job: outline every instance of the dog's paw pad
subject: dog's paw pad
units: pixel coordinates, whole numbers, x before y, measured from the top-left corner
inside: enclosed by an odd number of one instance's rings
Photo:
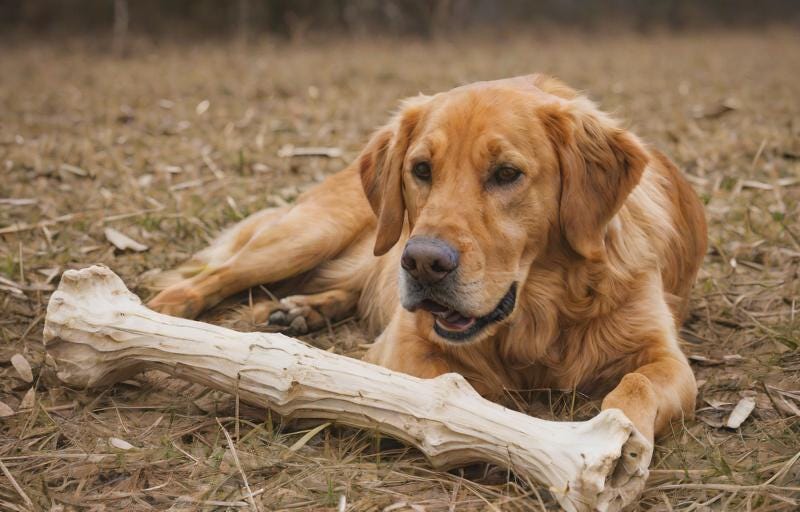
[[[288,329],[291,333],[300,334],[305,334],[309,331],[307,323],[305,317],[301,316],[296,316],[291,322]]]
[[[283,326],[287,326],[290,322],[290,318],[284,310],[278,310],[271,313],[268,318],[268,322],[270,325]]]

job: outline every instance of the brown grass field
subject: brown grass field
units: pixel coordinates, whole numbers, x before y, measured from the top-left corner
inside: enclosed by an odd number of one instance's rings
[[[417,451],[368,432],[331,425],[304,439],[314,425],[286,422],[261,410],[234,407],[233,398],[153,372],[107,389],[84,392],[58,386],[43,368],[42,325],[48,297],[63,270],[100,262],[109,266],[144,298],[152,293],[142,286],[148,271],[173,267],[206,244],[220,229],[263,207],[293,202],[298,193],[344,166],[403,96],[442,90],[466,82],[538,71],[553,74],[584,90],[646,140],[664,150],[684,169],[704,202],[710,223],[710,249],[695,289],[692,314],[683,330],[683,349],[691,357],[700,386],[697,419],[676,425],[672,434],[659,440],[641,510],[798,510],[800,503],[800,36],[779,30],[767,33],[723,32],[688,35],[550,35],[465,38],[447,42],[353,41],[300,46],[266,42],[247,46],[224,42],[136,43],[127,59],[112,56],[102,44],[77,41],[8,41],[0,53],[0,401],[6,406],[0,424],[0,510],[233,510],[245,507],[243,483],[216,418],[234,435],[235,446],[260,510],[338,510],[364,511],[535,510],[554,507],[545,490],[533,488],[496,467],[475,466],[449,472],[435,471]],[[534,394],[521,408],[545,418],[584,419],[597,412],[598,404],[565,390]],[[356,318],[304,339],[322,348],[359,357],[367,342]],[[285,145],[341,147],[345,158],[281,158],[278,151]],[[756,409],[739,429],[722,427],[733,405],[744,397],[754,397]],[[150,247],[146,252],[119,252],[103,236],[109,226]],[[33,368],[33,384],[25,381],[9,360],[20,352]],[[124,451],[111,444],[114,437],[134,446]]]

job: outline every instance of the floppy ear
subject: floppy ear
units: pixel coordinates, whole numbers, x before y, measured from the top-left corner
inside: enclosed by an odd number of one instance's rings
[[[388,125],[377,131],[359,157],[358,162],[364,192],[378,220],[374,255],[379,256],[384,254],[400,239],[405,219],[405,208],[402,183],[402,167],[411,137],[420,114],[416,106],[406,106]]]
[[[628,195],[638,183],[648,162],[647,152],[635,136],[617,127],[612,120],[596,109],[592,103],[584,98],[570,102],[562,102],[544,107],[541,112],[544,124],[559,159],[561,178],[560,224],[563,235],[575,252],[589,260],[602,260],[605,256],[605,236],[607,224],[621,207]]]

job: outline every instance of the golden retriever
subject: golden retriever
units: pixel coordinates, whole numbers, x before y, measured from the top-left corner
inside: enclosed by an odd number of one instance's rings
[[[685,316],[690,290],[706,251],[706,226],[700,201],[677,169],[665,156],[616,124],[593,103],[556,79],[535,75],[468,85],[430,96],[422,95],[404,101],[393,119],[376,132],[355,162],[300,197],[291,207],[264,210],[240,222],[179,270],[182,279],[155,296],[149,306],[165,313],[192,318],[232,294],[260,284],[273,284],[292,294],[278,302],[256,305],[258,318],[302,333],[356,313],[377,336],[365,359],[424,379],[458,371],[485,397],[500,401],[509,389],[566,388],[605,394],[602,408],[620,408],[651,441],[671,420],[692,415],[697,389],[691,368],[679,347],[678,329]]]

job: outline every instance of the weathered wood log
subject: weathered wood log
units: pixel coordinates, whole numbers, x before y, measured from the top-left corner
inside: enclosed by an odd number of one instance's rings
[[[435,467],[446,468],[483,461],[508,467],[522,477],[545,485],[565,510],[617,510],[637,499],[646,480],[652,447],[619,410],[606,410],[586,422],[552,422],[531,417],[483,399],[460,375],[450,374],[426,381],[351,358],[322,351],[280,334],[237,332],[214,325],[163,315],[146,308],[107,267],[94,266],[65,272],[48,305],[44,331],[48,359],[62,383],[83,388],[109,385],[146,369],[158,369],[184,379],[231,393],[237,393],[242,401],[269,408],[286,417],[324,419],[352,426],[375,429],[417,447]]]

